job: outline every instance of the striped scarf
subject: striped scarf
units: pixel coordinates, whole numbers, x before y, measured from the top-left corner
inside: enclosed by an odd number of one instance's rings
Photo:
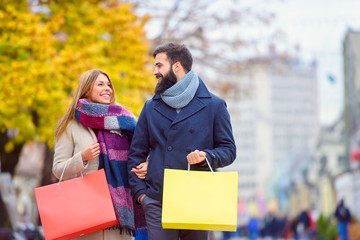
[[[100,145],[99,165],[99,169],[104,168],[117,219],[119,223],[118,227],[121,232],[125,231],[134,236],[138,236],[146,234],[146,225],[143,208],[132,200],[130,187],[128,182],[127,163],[127,157],[131,139],[135,128],[136,123],[134,115],[124,108],[118,105],[108,105],[88,102],[87,99],[80,99],[77,105],[75,116],[78,121],[85,127],[94,129],[97,134],[97,139]]]

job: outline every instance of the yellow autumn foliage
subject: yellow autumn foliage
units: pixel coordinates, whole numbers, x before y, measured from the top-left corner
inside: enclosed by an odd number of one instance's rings
[[[144,27],[148,17],[142,18],[135,15],[130,4],[121,4],[116,1],[59,1],[41,1],[42,5],[34,6],[41,10],[35,12],[25,0],[19,1],[5,1],[0,1],[0,129],[2,133],[9,129],[14,129],[17,134],[5,147],[10,152],[15,144],[21,144],[30,140],[46,142],[52,147],[54,135],[54,129],[59,118],[63,115],[71,100],[72,94],[76,88],[81,74],[90,69],[100,69],[108,73],[116,89],[117,101],[138,116],[145,100],[151,95],[155,82],[151,72],[151,59],[148,54],[150,45],[145,36]]]

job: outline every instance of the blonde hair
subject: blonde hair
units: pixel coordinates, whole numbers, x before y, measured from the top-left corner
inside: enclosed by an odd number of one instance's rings
[[[100,74],[102,74],[106,76],[110,83],[110,86],[113,92],[112,96],[111,94],[110,104],[114,104],[116,100],[114,87],[109,77],[106,73],[101,70],[94,69],[84,72],[81,77],[76,91],[72,101],[63,117],[60,120],[55,130],[55,143],[59,139],[61,135],[65,132],[67,128],[69,123],[75,119],[75,112],[78,101],[82,98],[85,98],[88,93],[92,91],[95,81]]]

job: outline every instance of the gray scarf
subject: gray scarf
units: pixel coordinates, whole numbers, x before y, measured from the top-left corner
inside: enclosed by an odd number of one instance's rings
[[[180,80],[174,85],[166,90],[161,94],[160,95],[162,99],[165,103],[173,108],[178,109],[180,109],[186,106],[193,98],[194,97],[199,85],[199,79],[197,75],[191,70]]]

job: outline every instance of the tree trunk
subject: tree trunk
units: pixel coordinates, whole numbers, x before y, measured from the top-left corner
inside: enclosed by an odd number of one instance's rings
[[[44,162],[42,174],[41,186],[47,185],[55,182],[56,180],[52,172],[53,161],[54,153],[48,146],[46,146]]]
[[[10,140],[6,132],[4,133],[0,133],[0,152],[1,168],[1,172],[9,172],[13,177],[15,168],[18,162],[20,153],[23,146],[23,144],[19,145],[15,145],[15,147],[13,151],[9,153],[6,153],[4,148],[6,143]]]
[[[6,143],[10,140],[6,132],[4,133],[0,133],[0,153],[1,167],[0,172],[9,172],[13,177],[14,175],[15,168],[18,162],[20,153],[21,150],[23,145],[16,145],[14,150],[10,153],[6,153],[4,149]],[[0,196],[0,227],[3,228],[8,228],[11,226],[9,217],[7,213],[6,207]]]

